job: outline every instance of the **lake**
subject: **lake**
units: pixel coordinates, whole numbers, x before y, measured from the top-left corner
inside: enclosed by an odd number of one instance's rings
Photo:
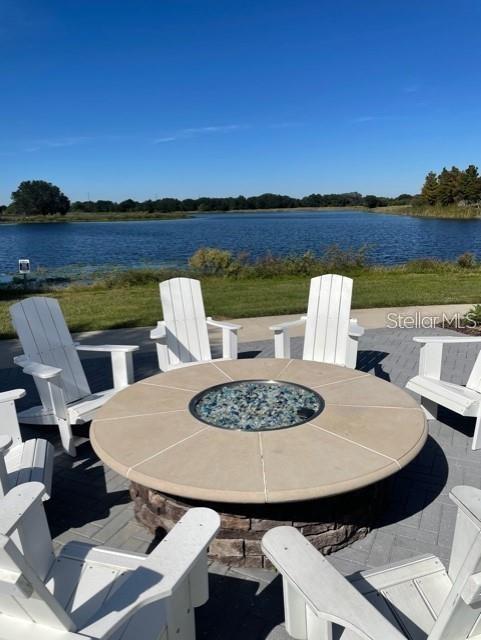
[[[16,270],[18,258],[30,258],[33,270],[39,267],[57,271],[72,265],[81,265],[97,269],[111,266],[132,267],[144,265],[183,265],[200,246],[212,246],[227,249],[234,252],[247,251],[254,258],[269,252],[280,255],[310,251],[319,252],[336,242],[343,248],[357,248],[366,243],[372,246],[369,256],[372,262],[383,264],[394,264],[421,257],[454,258],[468,250],[481,258],[481,220],[457,220],[431,219],[344,210],[340,211],[271,212],[199,214],[189,219],[172,220],[50,224],[0,225],[0,272],[11,273]]]

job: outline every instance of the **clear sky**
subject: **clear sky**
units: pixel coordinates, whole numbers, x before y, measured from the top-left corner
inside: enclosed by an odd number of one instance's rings
[[[55,183],[72,199],[106,199],[248,195],[271,191],[295,195],[349,191],[387,195],[418,191],[427,171],[449,165],[481,164],[481,1],[475,0],[220,0],[0,0],[0,202],[8,203],[11,191],[24,179],[44,179]]]

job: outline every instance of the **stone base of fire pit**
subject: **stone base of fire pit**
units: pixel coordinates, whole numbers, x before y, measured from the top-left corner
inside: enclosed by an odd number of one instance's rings
[[[249,504],[211,503],[185,499],[181,501],[174,497],[132,482],[130,488],[136,519],[153,534],[161,535],[170,530],[189,508],[197,506],[211,507],[221,515],[221,528],[209,551],[209,557],[232,566],[245,567],[267,567],[268,563],[261,550],[261,539],[266,531],[276,526],[284,525],[295,526],[322,554],[329,554],[365,536],[372,527],[384,501],[386,481],[382,481],[367,487],[337,496],[301,502],[274,504]]]

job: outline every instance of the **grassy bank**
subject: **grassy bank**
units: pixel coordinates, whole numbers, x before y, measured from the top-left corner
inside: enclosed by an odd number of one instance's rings
[[[181,219],[192,217],[188,213],[180,212],[164,213],[166,212],[128,212],[124,213],[112,212],[101,212],[93,213],[77,212],[73,211],[63,215],[16,216],[6,215],[0,216],[0,223],[8,224],[55,223],[82,222],[101,222],[151,220],[158,220]]]
[[[481,269],[459,269],[419,272],[394,267],[394,269],[366,269],[354,275],[353,308],[460,303],[476,303],[481,301]],[[162,317],[157,283],[152,281],[132,286],[124,286],[117,284],[74,287],[47,293],[59,299],[70,327],[74,331],[81,331],[146,326],[152,326]],[[274,276],[262,278],[232,278],[209,276],[202,279],[206,313],[221,318],[233,318],[306,312],[309,276]],[[8,300],[5,293],[0,301],[0,338],[13,337],[7,308],[19,297],[18,293],[11,292]]]
[[[420,217],[451,219],[473,219],[481,217],[481,207],[469,206],[462,207],[455,205],[451,205],[443,206],[439,205],[431,206],[407,205],[379,207],[372,210],[379,213],[387,213]]]

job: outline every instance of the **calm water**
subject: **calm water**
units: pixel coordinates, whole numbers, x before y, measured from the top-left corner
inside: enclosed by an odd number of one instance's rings
[[[247,251],[254,257],[270,252],[283,255],[311,250],[318,252],[336,242],[343,248],[360,246],[365,243],[373,245],[370,255],[372,262],[387,264],[399,263],[417,257],[436,257],[451,260],[467,250],[481,258],[481,220],[464,221],[424,219],[350,211],[332,212],[295,212],[216,214],[201,214],[185,220],[54,224],[0,225],[0,272],[15,272],[18,257],[31,258],[33,269],[39,266],[56,269],[71,265],[83,265],[96,268],[109,265],[134,266],[145,264],[183,264],[201,246],[213,246],[237,251]]]

